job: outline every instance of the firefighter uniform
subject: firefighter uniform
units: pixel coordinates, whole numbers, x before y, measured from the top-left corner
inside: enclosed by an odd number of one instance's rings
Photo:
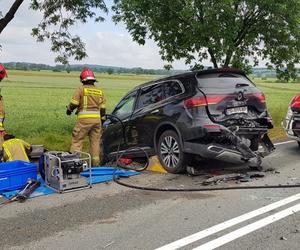
[[[5,114],[4,107],[4,103],[3,98],[1,94],[1,89],[0,92],[0,131],[4,131],[5,130],[4,127],[3,123],[4,123]]]
[[[5,133],[4,124],[5,113],[4,109],[4,105],[3,98],[0,93],[0,150],[2,147],[2,145],[4,141],[3,137]],[[0,92],[1,94],[1,89]]]
[[[99,166],[100,160],[100,142],[102,133],[101,120],[101,115],[100,111],[105,109],[105,101],[103,91],[95,86],[92,82],[89,81],[86,83],[82,81],[84,84],[78,88],[76,90],[74,94],[68,107],[67,107],[71,112],[75,109],[77,109],[76,113],[78,117],[77,121],[72,133],[72,142],[70,152],[78,151],[82,151],[84,139],[87,135],[89,137],[90,147],[90,152],[92,159],[92,166]]]
[[[27,155],[27,151],[29,154],[31,147],[31,145],[24,141],[23,140],[14,138],[15,139],[11,139],[4,141],[2,146],[3,148],[3,157],[4,161],[9,161],[20,160],[29,162],[28,156]]]
[[[0,91],[0,131],[4,131],[4,127],[3,124],[5,116],[4,107],[3,96],[2,98],[1,92],[1,88]],[[0,66],[0,83],[6,76],[7,78],[7,72],[5,68],[1,63]]]
[[[4,109],[4,105],[3,98],[1,94],[1,88],[0,90],[0,148],[2,147],[4,132],[5,134],[4,123],[5,113]],[[5,65],[0,64],[0,83],[6,76],[7,78],[7,72],[4,66]]]

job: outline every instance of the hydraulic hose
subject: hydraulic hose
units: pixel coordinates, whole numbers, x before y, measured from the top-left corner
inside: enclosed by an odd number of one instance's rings
[[[222,187],[202,188],[159,188],[140,186],[134,185],[122,182],[119,180],[114,176],[114,181],[120,185],[130,188],[142,190],[147,191],[153,191],[174,192],[201,192],[230,190],[237,190],[258,189],[273,189],[282,188],[280,189],[287,188],[299,188],[300,184],[288,185],[280,185],[282,184],[276,185],[255,186],[248,186],[228,187]]]

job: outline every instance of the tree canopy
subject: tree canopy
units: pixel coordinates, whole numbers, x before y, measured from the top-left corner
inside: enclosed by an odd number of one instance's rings
[[[37,27],[32,29],[32,35],[36,38],[38,42],[42,42],[48,39],[51,43],[51,50],[57,54],[56,61],[67,65],[69,58],[74,57],[75,60],[81,60],[87,56],[85,45],[79,35],[73,34],[70,31],[71,27],[79,23],[86,23],[89,19],[93,19],[96,23],[104,20],[103,16],[99,15],[99,10],[103,13],[107,13],[108,10],[104,0],[30,0],[30,8],[34,10],[42,12],[42,19]],[[6,14],[2,13],[0,17],[0,34],[14,17],[19,8],[25,0],[15,0]]]
[[[202,67],[203,61],[208,58],[215,68],[231,66],[246,69],[250,66],[257,66],[260,60],[266,61],[268,67],[273,67],[279,72],[288,72],[292,76],[295,71],[295,64],[299,62],[300,40],[300,0],[224,0],[220,1],[208,0],[115,0],[114,10],[115,14],[114,18],[115,22],[124,22],[134,41],[144,45],[147,38],[154,39],[159,46],[162,59],[170,63],[178,59],[184,59],[187,65],[196,68]]]

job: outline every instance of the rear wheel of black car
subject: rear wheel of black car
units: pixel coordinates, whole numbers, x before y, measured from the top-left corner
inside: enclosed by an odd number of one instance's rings
[[[299,147],[300,147],[300,142],[298,140],[297,142]]]
[[[159,158],[160,162],[165,169],[170,173],[179,173],[184,171],[185,169],[185,155],[183,151],[182,145],[178,136],[177,133],[172,130],[168,130],[164,132],[160,136],[157,147],[157,151]]]

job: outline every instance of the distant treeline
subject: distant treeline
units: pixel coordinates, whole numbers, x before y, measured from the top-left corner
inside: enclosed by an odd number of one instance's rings
[[[95,65],[89,64],[67,65],[60,65],[52,66],[44,64],[40,64],[23,62],[10,62],[8,63],[3,63],[7,69],[35,71],[48,70],[56,72],[60,72],[65,71],[63,72],[80,71],[87,67],[96,72],[106,73],[111,74],[119,74],[124,73],[142,75],[140,74],[161,75],[168,75],[186,72],[183,70],[176,70],[154,69],[144,69],[140,67],[132,68],[119,67],[111,66]]]
[[[89,68],[96,72],[112,74],[134,74],[139,75],[143,74],[158,75],[172,75],[182,73],[187,71],[182,70],[150,69],[144,69],[140,67],[132,68],[118,67],[112,66],[108,66],[89,64],[64,65],[51,66],[45,64],[41,64],[22,62],[9,62],[4,64],[8,69],[21,70],[35,71],[46,70],[57,72],[63,72],[80,71],[85,68]],[[275,70],[264,68],[252,68],[252,74],[254,77],[269,78],[276,78],[277,75]]]

